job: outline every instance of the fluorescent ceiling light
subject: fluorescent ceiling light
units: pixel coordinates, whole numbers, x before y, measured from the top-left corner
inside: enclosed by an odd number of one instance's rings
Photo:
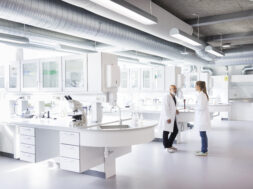
[[[217,50],[210,46],[207,46],[205,49],[205,51],[209,53],[219,57],[223,57],[225,55],[223,53]]]
[[[147,25],[157,24],[157,19],[156,17],[129,3],[124,0],[89,0],[97,4],[113,11],[117,13],[127,17],[140,23]]]
[[[170,36],[171,36],[179,40],[194,46],[201,46],[202,44],[200,40],[190,35],[183,32],[176,28],[172,28],[170,31]]]
[[[226,43],[222,45],[223,48],[227,48],[231,47],[231,44],[230,43]]]
[[[9,42],[13,43],[24,44],[29,43],[29,39],[24,37],[17,36],[6,34],[0,33],[0,40],[4,42]]]
[[[80,53],[78,54],[82,53],[81,54],[91,53],[95,53],[96,51],[87,50],[87,49],[78,48],[70,46],[64,45],[60,45],[60,49],[58,50],[61,50],[74,53]]]

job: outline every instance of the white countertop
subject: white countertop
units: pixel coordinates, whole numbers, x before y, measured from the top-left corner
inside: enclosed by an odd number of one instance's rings
[[[70,126],[69,121],[69,119],[35,119],[17,118],[17,117],[4,120],[0,121],[2,124],[6,124],[13,125],[30,127],[42,129],[48,129],[57,130],[82,132],[83,131],[101,131],[105,132],[112,131],[122,131],[127,130],[138,129],[148,127],[153,127],[157,125],[157,122],[153,121],[146,121],[140,122],[136,125],[135,126],[129,121],[130,117],[128,116],[122,116],[122,120],[125,126],[125,124],[127,124],[131,126],[129,128],[109,129],[100,129],[100,126],[109,124],[111,125],[115,125],[119,124],[119,117],[113,114],[111,115],[104,115],[103,117],[103,121],[100,123],[93,123],[89,122],[86,126],[80,127],[76,127]]]

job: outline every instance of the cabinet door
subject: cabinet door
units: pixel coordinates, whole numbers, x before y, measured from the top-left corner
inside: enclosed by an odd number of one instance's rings
[[[5,84],[6,82],[5,77],[6,79],[5,74],[6,76],[5,70],[5,66],[4,65],[0,65],[0,90],[5,90]]]
[[[125,68],[122,69],[121,67],[121,71],[120,78],[121,76],[120,81],[120,88],[123,89],[128,89],[129,85],[129,69]]]
[[[136,90],[140,88],[140,73],[139,69],[135,68],[136,69],[131,69],[130,72],[130,87],[131,89],[135,89]]]
[[[162,67],[160,68],[154,68],[153,71],[153,75],[152,79],[153,83],[153,88],[154,90],[158,90],[160,91],[164,90],[164,68]]]
[[[87,60],[86,56],[73,56],[75,57],[71,57],[63,58],[63,87],[65,91],[87,91]]]
[[[39,88],[39,60],[31,60],[29,61],[25,61],[22,63],[21,70],[21,85],[22,91],[37,91]]]
[[[149,69],[143,69],[142,72],[142,89],[151,89],[151,70]]]
[[[40,60],[40,87],[41,91],[60,91],[61,89],[61,59],[59,58],[52,58],[54,59],[50,59]]]
[[[8,65],[7,76],[8,74],[7,78],[8,80],[7,85],[8,91],[19,91],[20,89],[20,63],[18,62],[13,62]]]

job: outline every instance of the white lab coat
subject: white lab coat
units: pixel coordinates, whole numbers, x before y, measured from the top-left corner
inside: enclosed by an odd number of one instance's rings
[[[208,99],[205,93],[201,91],[201,92],[198,93],[197,98],[195,109],[195,116],[194,125],[197,129],[198,127],[200,131],[208,131],[211,127],[210,119],[210,115],[208,107]]]
[[[165,131],[172,132],[173,132],[174,128],[174,124],[176,117],[176,111],[177,109],[175,103],[171,94],[166,94],[163,99],[161,112],[160,115],[159,127]],[[170,119],[171,119],[171,123],[170,124],[166,121]]]

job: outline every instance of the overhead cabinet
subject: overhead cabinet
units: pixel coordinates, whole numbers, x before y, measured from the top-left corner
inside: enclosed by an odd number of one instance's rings
[[[55,59],[50,59],[40,60],[40,89],[43,91],[60,91],[62,82],[61,81],[61,59],[59,58],[53,58]]]
[[[20,91],[20,62],[11,62],[11,63],[7,65],[7,77],[6,75],[7,81],[7,90],[10,91],[16,91],[14,92]]]
[[[150,66],[130,66],[125,63],[119,65],[121,65],[120,71],[121,83],[120,87],[121,89],[122,90],[126,90],[139,91],[143,90],[144,91],[151,91],[149,90],[156,91],[164,91],[165,75],[165,67],[163,66],[156,66],[158,65]]]
[[[5,81],[6,83],[5,78],[5,66],[4,65],[0,65],[0,90],[4,90],[5,88]]]
[[[120,70],[118,66],[118,59],[116,55],[114,55],[106,53],[94,53],[92,54],[88,54],[88,92],[97,93],[103,93],[116,91],[120,84]]]
[[[62,63],[63,69],[63,87],[64,91],[87,91],[87,56],[73,56],[71,57],[65,57],[61,60],[63,60],[63,65]]]
[[[21,87],[22,91],[38,91],[39,89],[39,60],[31,60],[27,61],[23,61],[21,67]]]

